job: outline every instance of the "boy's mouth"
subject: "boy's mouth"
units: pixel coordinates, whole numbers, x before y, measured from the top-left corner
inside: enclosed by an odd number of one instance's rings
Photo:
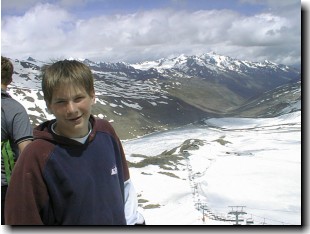
[[[82,116],[82,115],[75,118],[71,118],[67,120],[74,122],[79,120]]]

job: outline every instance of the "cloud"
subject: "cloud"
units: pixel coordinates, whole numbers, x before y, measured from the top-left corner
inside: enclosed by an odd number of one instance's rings
[[[266,59],[280,63],[293,64],[300,62],[300,46],[301,40],[300,9],[296,8],[294,18],[289,18],[269,12],[246,16],[230,10],[207,10],[193,11],[164,9],[141,11],[131,14],[125,14],[103,15],[86,19],[79,19],[77,14],[70,13],[62,7],[50,4],[40,4],[28,10],[23,16],[7,16],[2,19],[2,53],[13,58],[18,58],[31,56],[43,60],[53,58],[74,57],[113,62],[121,61],[130,62],[136,62],[146,60],[153,60],[183,53],[188,55],[205,53],[211,51],[237,58],[257,61]],[[66,5],[73,2],[66,0]],[[79,1],[81,4],[86,1]]]
[[[2,53],[7,53],[15,56],[22,55],[44,54],[48,51],[56,49],[57,50],[61,50],[62,45],[66,40],[66,31],[73,22],[73,17],[71,16],[64,10],[49,4],[40,4],[27,12],[24,16],[18,17],[7,17],[2,20]]]

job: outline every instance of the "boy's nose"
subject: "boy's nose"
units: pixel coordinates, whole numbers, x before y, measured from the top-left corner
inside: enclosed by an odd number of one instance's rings
[[[69,114],[77,112],[76,111],[76,106],[74,102],[69,102],[67,106],[67,113]]]

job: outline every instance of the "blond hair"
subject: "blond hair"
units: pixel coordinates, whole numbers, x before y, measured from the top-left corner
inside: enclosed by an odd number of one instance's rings
[[[54,90],[58,88],[60,85],[67,84],[71,84],[77,87],[82,88],[91,96],[94,92],[94,82],[92,73],[89,67],[81,62],[74,60],[61,60],[63,61],[58,61],[52,64],[43,66],[42,69],[42,89],[44,96],[45,101],[49,103],[52,101],[53,95]]]

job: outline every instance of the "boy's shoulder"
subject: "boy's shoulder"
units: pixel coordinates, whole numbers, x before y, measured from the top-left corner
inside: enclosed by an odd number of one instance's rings
[[[110,122],[104,119],[93,118],[92,120],[91,118],[91,122],[95,123],[93,124],[93,128],[94,127],[96,131],[102,131],[107,132],[113,134],[115,134],[115,131],[113,127]]]
[[[98,132],[104,132],[110,135],[116,140],[118,141],[119,139],[118,135],[117,135],[115,130],[110,122],[104,119],[102,119],[94,118],[92,115],[90,120],[93,126],[93,133]]]

